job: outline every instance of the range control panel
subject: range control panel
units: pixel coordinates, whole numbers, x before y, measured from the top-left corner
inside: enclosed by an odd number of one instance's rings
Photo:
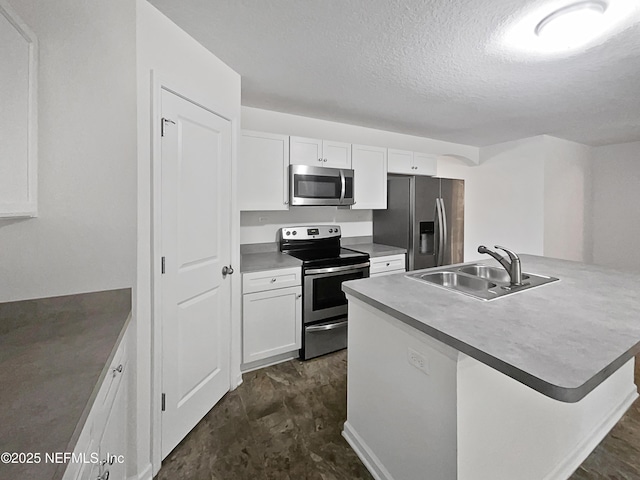
[[[321,239],[339,237],[341,236],[340,227],[335,225],[325,225],[321,226],[312,226],[290,227],[281,228],[282,239],[289,240],[300,240]]]

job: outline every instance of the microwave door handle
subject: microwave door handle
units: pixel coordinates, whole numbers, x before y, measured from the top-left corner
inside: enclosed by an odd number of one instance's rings
[[[343,170],[339,170],[339,172],[341,183],[341,187],[340,202],[338,203],[342,204],[344,201],[344,199],[346,191],[346,181],[345,176]]]

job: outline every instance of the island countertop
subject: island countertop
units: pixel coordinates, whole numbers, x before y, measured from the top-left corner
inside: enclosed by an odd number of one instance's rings
[[[131,289],[107,291],[4,303],[0,304],[0,403],[0,443],[3,452],[23,453],[37,453],[41,455],[41,462],[0,464],[0,478],[41,479],[61,478],[64,465],[46,462],[45,454],[73,451],[92,404],[129,319],[131,310]]]
[[[406,277],[404,273],[352,281],[343,283],[345,293],[368,304],[507,375],[551,398],[565,402],[578,402],[640,350],[640,275],[581,263],[521,254],[523,272],[558,277],[560,281],[486,302]],[[480,263],[495,266],[499,264],[489,258],[464,264]]]

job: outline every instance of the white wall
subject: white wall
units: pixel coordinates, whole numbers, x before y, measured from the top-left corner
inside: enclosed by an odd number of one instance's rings
[[[438,176],[465,179],[465,261],[480,259],[484,256],[477,253],[477,247],[482,244],[490,248],[497,244],[505,246],[519,252],[575,260],[587,260],[588,224],[585,210],[588,206],[590,147],[549,136],[544,135],[480,148],[480,165],[472,166],[446,159],[438,160]]]
[[[442,177],[465,179],[465,261],[483,258],[477,251],[478,245],[484,245],[492,249],[495,244],[502,245],[522,253],[542,255],[543,251],[544,207],[544,158],[545,152],[544,137],[540,136],[480,148],[481,165],[472,167],[448,160],[441,160],[438,164],[438,175]]]
[[[7,301],[127,287],[134,285],[135,272],[136,198],[135,7],[126,0],[101,2],[10,0],[10,4],[37,36],[40,46],[38,79],[39,217],[30,219],[0,220],[0,301]]]
[[[246,244],[270,242],[275,242],[278,230],[285,226],[300,226],[305,225],[330,224],[337,223],[342,227],[342,237],[372,236],[372,210],[359,210],[339,209],[335,207],[292,207],[287,211],[253,212],[241,212],[241,234],[240,239],[242,244]]]
[[[242,128],[252,130],[289,135],[317,138],[360,144],[440,154],[450,154],[465,157],[467,163],[478,163],[479,149],[475,147],[391,132],[364,127],[242,106]],[[341,225],[344,237],[363,236],[372,235],[371,210],[356,210],[338,209],[334,207],[292,207],[289,211],[277,212],[242,212],[241,217],[241,243],[252,243],[273,242],[278,229],[284,226],[326,223],[337,223]]]
[[[151,272],[152,206],[151,188],[152,180],[152,138],[151,134],[152,116],[152,70],[155,78],[185,94],[191,99],[232,121],[233,139],[233,176],[235,172],[236,147],[240,116],[240,77],[228,67],[153,7],[145,0],[136,0],[137,20],[138,128],[138,253],[137,304],[136,309],[138,320],[138,446],[138,463],[140,473],[148,478],[159,469],[159,430],[152,431],[151,392],[152,320]],[[232,279],[232,374],[239,378],[240,372],[240,275],[234,275]],[[232,264],[239,265],[239,215],[234,215],[231,228]],[[152,453],[148,446],[153,443],[155,447],[154,464],[151,468]],[[234,191],[231,199],[233,211],[237,211]],[[152,400],[158,406],[159,395]]]
[[[589,262],[591,259],[590,242],[591,235],[589,218],[591,178],[590,173],[592,148],[585,145],[545,135],[546,154],[544,168],[544,255],[550,257]]]
[[[640,251],[638,247],[640,236],[640,216],[639,212],[640,200],[640,142],[627,143],[593,148],[592,173],[592,201],[593,263],[624,269],[640,271]]]

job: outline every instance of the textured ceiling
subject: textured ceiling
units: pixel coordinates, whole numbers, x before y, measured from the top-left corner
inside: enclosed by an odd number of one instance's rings
[[[616,3],[630,5],[631,15],[601,39],[569,55],[536,55],[503,43],[506,34],[525,18],[537,18],[571,0],[184,0],[151,0],[149,1],[242,76],[242,104],[251,106],[479,146],[543,134],[547,134],[590,145],[599,145],[640,140],[640,0],[609,0],[610,8]]]

